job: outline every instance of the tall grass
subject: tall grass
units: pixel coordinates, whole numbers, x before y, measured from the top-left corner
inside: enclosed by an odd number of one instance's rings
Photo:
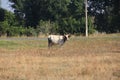
[[[120,40],[119,36],[111,36],[107,35],[109,36],[97,37],[91,37],[87,38],[81,37],[73,38],[65,43],[61,48],[60,48],[56,46],[50,49],[47,48],[47,40],[37,40],[39,39],[33,40],[0,40],[0,80],[120,80]]]

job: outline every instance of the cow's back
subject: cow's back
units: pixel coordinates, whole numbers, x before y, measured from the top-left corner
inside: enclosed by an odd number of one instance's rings
[[[49,35],[48,38],[49,39],[54,43],[57,43],[55,44],[59,43],[59,40],[60,42],[63,38],[63,36],[59,35]]]

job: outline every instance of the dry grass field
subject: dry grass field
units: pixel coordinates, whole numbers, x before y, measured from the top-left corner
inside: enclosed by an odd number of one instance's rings
[[[38,39],[30,39],[13,38],[9,39],[5,38],[0,38],[0,80],[120,80],[120,34],[114,34],[110,35],[106,35],[92,36],[87,38],[83,37],[73,37],[60,48],[56,46],[50,49],[47,48],[47,40],[45,39],[42,40]]]

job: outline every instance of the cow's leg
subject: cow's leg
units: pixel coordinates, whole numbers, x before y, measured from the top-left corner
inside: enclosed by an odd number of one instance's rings
[[[48,47],[50,48],[52,45],[52,41],[49,37],[48,39]]]

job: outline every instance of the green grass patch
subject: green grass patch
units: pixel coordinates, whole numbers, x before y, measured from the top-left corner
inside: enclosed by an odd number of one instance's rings
[[[9,49],[16,49],[25,48],[23,49],[30,48],[47,48],[48,42],[47,44],[47,39],[32,38],[4,38],[6,39],[2,38],[4,39],[1,38],[0,43],[0,48]],[[87,37],[71,37],[69,41],[66,42],[71,45],[73,44],[86,46],[92,45],[95,44],[93,45],[106,44],[111,44],[112,46],[112,43],[116,43],[116,45],[118,41],[119,43],[120,39],[119,34],[114,35],[116,34],[112,35],[101,36],[103,37],[99,36],[94,36],[96,37],[91,36],[86,38]]]
[[[20,45],[18,43],[11,41],[0,41],[0,46],[1,48],[5,48],[12,49],[18,47]]]
[[[26,48],[46,48],[47,46],[47,41],[45,40],[0,40],[0,48],[9,49],[11,50],[23,48],[25,49]]]

